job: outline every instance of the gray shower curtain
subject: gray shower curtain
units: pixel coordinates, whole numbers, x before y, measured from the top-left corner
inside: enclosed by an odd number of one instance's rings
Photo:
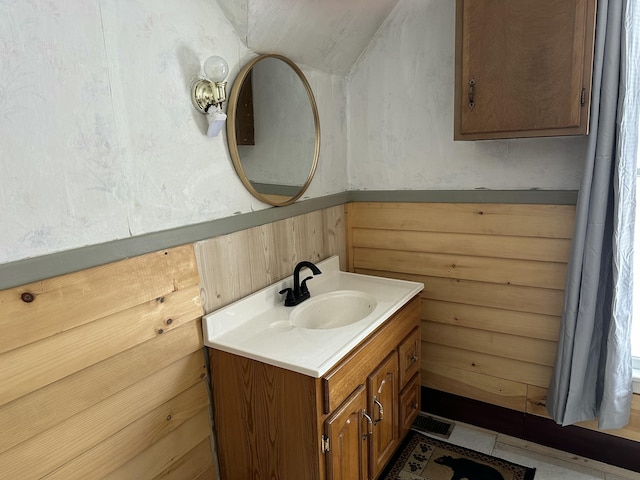
[[[584,174],[578,198],[572,251],[568,266],[564,309],[555,366],[547,397],[547,407],[553,419],[563,425],[598,418],[599,429],[621,428],[628,423],[632,396],[631,330],[633,282],[633,246],[635,207],[636,159],[638,139],[638,99],[640,84],[638,77],[638,0],[598,0],[590,137]]]

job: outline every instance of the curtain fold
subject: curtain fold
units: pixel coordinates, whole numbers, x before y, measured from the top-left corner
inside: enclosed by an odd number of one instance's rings
[[[598,418],[599,429],[621,428],[628,424],[632,394],[631,332],[633,283],[633,247],[635,207],[636,160],[638,137],[638,29],[637,0],[599,0],[596,21],[596,43],[594,55],[593,87],[589,142],[582,183],[579,191],[571,256],[569,260],[565,290],[565,301],[556,360],[547,398],[547,408],[553,419],[563,425]]]

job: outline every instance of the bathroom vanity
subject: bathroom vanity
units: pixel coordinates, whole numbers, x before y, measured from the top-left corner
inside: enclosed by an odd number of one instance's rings
[[[408,431],[420,407],[420,294],[423,284],[340,272],[337,256],[317,265],[324,272],[309,281],[310,298],[296,307],[284,307],[279,291],[292,285],[290,278],[204,317],[203,324],[205,345],[209,346],[216,440],[222,478],[226,480],[243,479],[373,479],[377,477]]]

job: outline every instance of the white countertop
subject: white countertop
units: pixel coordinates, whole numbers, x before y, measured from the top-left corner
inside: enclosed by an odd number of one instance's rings
[[[352,290],[363,291],[375,297],[377,304],[374,310],[362,320],[339,328],[323,329],[311,329],[296,327],[289,320],[290,313],[298,307],[284,307],[284,295],[279,295],[279,291],[293,285],[292,277],[285,279],[203,317],[204,345],[318,378],[322,376],[372,332],[425,287],[422,283],[356,274],[339,271],[339,257],[332,257],[316,265],[323,272],[307,282],[312,297],[337,290]],[[302,270],[300,280],[310,274],[310,270]]]

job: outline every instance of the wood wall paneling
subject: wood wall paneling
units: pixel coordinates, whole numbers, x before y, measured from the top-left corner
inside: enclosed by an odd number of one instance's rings
[[[291,275],[296,264],[303,260],[317,262],[333,255],[339,255],[344,268],[346,268],[346,252],[344,206],[339,206],[287,219],[199,242],[195,244],[198,265],[201,277],[202,295],[205,312],[209,313]]]
[[[497,378],[520,382],[525,384],[546,387],[551,379],[552,368],[535,363],[521,361],[475,351],[460,349],[423,341],[422,345],[423,363],[431,364],[430,369],[436,369],[440,366],[448,367],[497,377]]]
[[[0,292],[0,323],[4,334],[0,340],[0,427],[0,470],[6,478],[78,479],[83,478],[167,478],[198,479],[206,472],[209,478],[217,478],[215,462],[212,454],[207,381],[200,320],[203,312],[193,245],[158,252],[6,290]]]
[[[189,248],[182,247],[130,259],[6,290],[0,292],[0,304],[3,314],[0,318],[0,329],[4,332],[0,339],[0,353],[53,335],[164,296],[188,286],[198,285],[198,273],[193,255]],[[19,300],[24,292],[33,295],[34,300],[29,303]]]
[[[430,321],[445,324],[522,336],[528,338],[556,341],[558,337],[560,325],[560,317],[535,313],[525,312],[442,301],[431,299],[423,304],[423,317],[428,316]]]
[[[571,239],[573,231],[574,206],[566,205],[497,204],[459,203],[396,203],[392,202],[376,203],[364,203],[349,203],[350,219],[350,228],[356,229],[360,228],[409,231],[481,234],[495,234],[501,236],[558,238]]]
[[[564,285],[573,229],[575,207],[570,205],[418,203],[387,203],[360,202],[347,205],[347,233],[349,268],[355,272],[424,282],[425,286],[422,296],[422,386],[535,415],[546,416],[546,392],[555,358],[564,298]],[[631,419],[628,427],[612,434],[640,441],[640,396],[634,395]],[[595,428],[595,423],[585,422],[585,428]]]
[[[526,411],[528,386],[547,387],[556,352],[566,270],[573,227],[574,207],[564,205],[420,203],[362,203],[348,204],[349,231],[347,235],[349,256],[353,271],[424,282],[425,286],[422,296],[422,385],[521,411]]]
[[[463,369],[423,361],[423,367],[421,379],[423,383],[428,384],[433,388],[447,392],[456,391],[466,393],[462,396],[473,398],[488,403],[520,411],[524,410],[527,399],[527,384],[497,377],[493,375],[487,375]]]
[[[297,260],[317,261],[338,253],[344,263],[346,248],[343,206],[338,206],[215,238],[193,245],[178,247],[0,291],[0,385],[0,468],[3,477],[26,479],[140,478],[151,479],[209,480],[218,478],[217,465],[212,447],[209,396],[202,335],[203,297],[210,310],[231,302],[291,274]]]

